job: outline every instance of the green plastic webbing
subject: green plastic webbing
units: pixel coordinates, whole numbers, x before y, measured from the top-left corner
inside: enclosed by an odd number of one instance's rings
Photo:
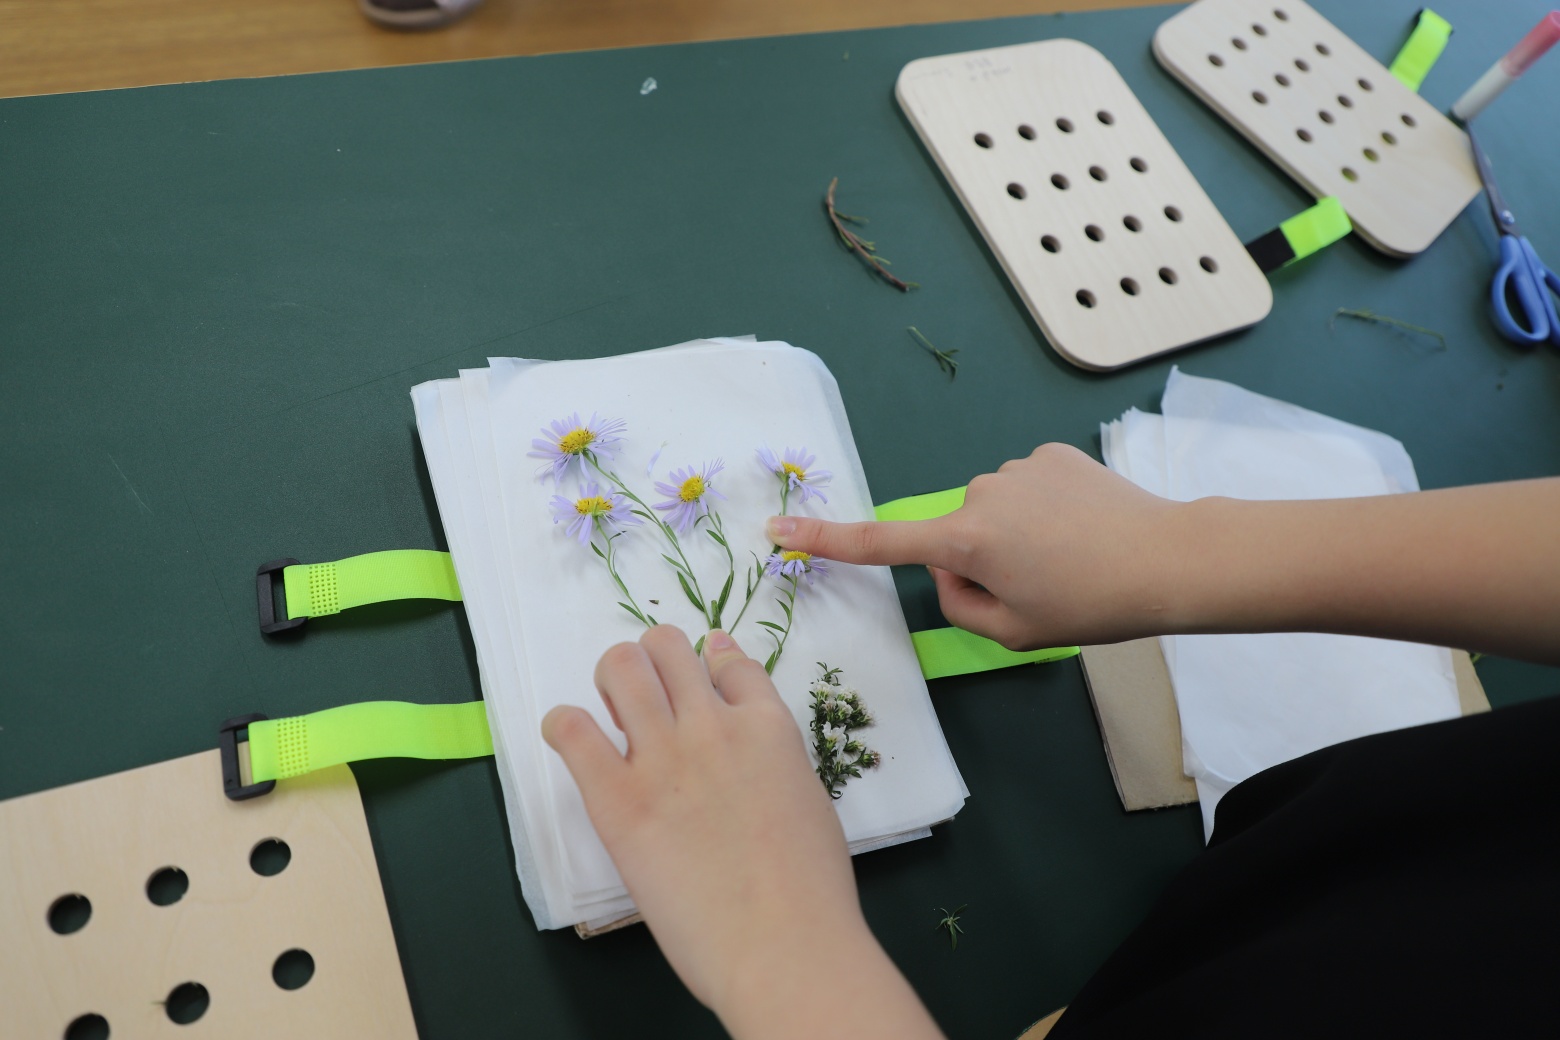
[[[374,552],[326,563],[291,565],[282,570],[288,618],[325,616],[361,605],[399,599],[436,599],[458,601],[462,598],[450,555],[436,550],[407,549]]]
[[[924,676],[927,680],[992,670],[1024,664],[1049,662],[1075,656],[1080,652],[1078,647],[1053,648],[1022,652],[1011,651],[993,641],[958,628],[949,627],[912,633],[912,641]],[[930,519],[950,513],[962,507],[965,500],[965,487],[899,499],[875,507],[874,513],[878,521],[909,521]]]
[[[1292,263],[1312,254],[1348,235],[1352,230],[1352,224],[1336,196],[1325,196],[1311,207],[1281,223],[1280,229],[1294,253]]]
[[[1426,7],[1420,13],[1414,29],[1390,66],[1389,71],[1410,90],[1417,92],[1431,69],[1443,53],[1453,29],[1448,21]]]
[[[342,706],[305,715],[250,723],[247,729],[253,782],[290,778],[333,765],[373,758],[461,759],[493,755],[493,745],[483,701],[428,705],[391,701],[372,701]]]

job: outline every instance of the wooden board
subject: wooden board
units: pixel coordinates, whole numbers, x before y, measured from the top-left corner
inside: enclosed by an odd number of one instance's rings
[[[1384,253],[1407,257],[1423,251],[1481,190],[1466,134],[1306,3],[1293,0],[1201,0],[1160,25],[1152,45],[1159,62],[1317,198],[1337,195],[1362,238]]]
[[[362,1037],[408,1040],[417,1036],[362,805],[351,771],[344,765],[280,783],[271,794],[243,802],[230,802],[222,793],[217,750],[0,802],[0,1001],[7,1037],[58,1038],[82,1015],[99,1014],[113,1037],[329,1038]],[[210,997],[205,1013],[189,1025],[174,1022],[163,1002],[185,982],[203,985]],[[276,959],[291,950],[305,950],[314,962],[314,975],[299,988],[285,989],[272,979]],[[50,922],[55,901],[78,894],[90,901],[90,915],[80,930],[58,935]],[[184,871],[188,888],[176,902],[158,906],[149,895],[149,879],[168,866]],[[291,857],[280,872],[264,876],[250,865],[255,846],[274,838],[287,844]]]
[[[1181,733],[1173,688],[1157,637],[1082,648],[1081,662],[1114,782],[1125,809],[1131,811],[1191,803],[1198,800],[1195,783],[1183,774]],[[1464,716],[1490,710],[1490,704],[1467,651],[1451,650],[1461,712]]]
[[[1113,65],[1100,52],[1075,40],[1057,39],[915,60],[901,70],[895,92],[902,107],[1052,345],[1064,358],[1086,369],[1111,370],[1251,325],[1269,313],[1272,299],[1268,281]]]

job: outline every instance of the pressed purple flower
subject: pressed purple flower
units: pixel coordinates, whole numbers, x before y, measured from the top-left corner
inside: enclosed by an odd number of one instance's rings
[[[655,482],[655,488],[658,493],[668,496],[666,500],[655,504],[653,508],[667,513],[666,521],[680,534],[686,534],[701,517],[710,514],[710,498],[726,499],[712,485],[713,478],[723,470],[723,461],[718,459],[701,467],[689,467],[672,471],[669,475],[669,482]]]
[[[814,496],[827,504],[828,498],[818,489],[828,484],[832,477],[831,471],[813,468],[815,457],[807,452],[805,447],[798,449],[786,448],[782,456],[778,456],[770,449],[766,447],[758,450],[758,457],[766,468],[784,481],[788,491],[800,491],[803,505]]]
[[[783,578],[796,579],[805,577],[811,586],[814,575],[825,576],[828,572],[828,562],[801,550],[782,550],[770,554],[764,561],[764,570],[767,575],[775,579]]]
[[[571,465],[578,465],[583,473],[585,456],[611,459],[628,424],[620,419],[604,419],[594,412],[588,422],[581,422],[577,412],[565,419],[555,420],[542,430],[543,437],[533,440],[533,450],[527,456],[547,460],[538,470],[538,477],[551,476],[555,481],[561,480]]]
[[[621,494],[605,489],[594,483],[583,483],[578,497],[570,498],[555,494],[550,502],[555,524],[567,521],[566,533],[583,545],[589,544],[597,528],[598,519],[605,527],[639,525],[640,519],[632,515],[631,505]]]

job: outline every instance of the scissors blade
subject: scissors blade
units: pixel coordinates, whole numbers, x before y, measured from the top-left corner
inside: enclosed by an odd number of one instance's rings
[[[1489,158],[1476,139],[1471,128],[1467,128],[1467,132],[1479,175],[1491,208],[1492,217],[1500,234],[1518,234],[1513,214],[1506,205],[1498,187]]]

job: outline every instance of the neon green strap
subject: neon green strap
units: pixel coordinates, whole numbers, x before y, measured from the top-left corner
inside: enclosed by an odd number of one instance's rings
[[[1410,90],[1417,92],[1431,69],[1438,60],[1446,47],[1453,28],[1447,20],[1426,7],[1421,11],[1414,29],[1390,66],[1389,71]]]
[[[483,702],[426,705],[392,701],[372,701],[338,707],[306,715],[249,723],[248,736],[253,782],[290,778],[333,765],[365,759],[395,757],[426,759],[458,759],[493,755],[493,745]]]
[[[459,601],[462,597],[449,553],[432,550],[407,549],[375,552],[326,563],[290,565],[282,569],[288,619],[329,615],[358,606],[391,600],[420,598]]]
[[[1022,664],[1051,662],[1079,654],[1079,647],[1050,648],[1024,652],[1011,651],[993,641],[961,629],[949,627],[912,633],[912,641],[924,676],[927,680],[998,669]],[[950,513],[962,507],[965,500],[965,487],[894,500],[875,507],[875,518],[880,521],[908,521],[929,519]]]
[[[1292,263],[1310,255],[1348,235],[1352,230],[1352,225],[1337,196],[1325,196],[1311,207],[1281,223],[1279,229],[1295,254]]]

